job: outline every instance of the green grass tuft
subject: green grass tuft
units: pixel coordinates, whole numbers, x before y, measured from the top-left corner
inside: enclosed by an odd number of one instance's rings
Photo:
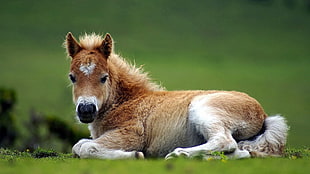
[[[28,158],[32,157],[30,153],[28,152],[23,152],[15,150],[5,149],[4,148],[0,148],[0,159],[3,160],[19,159],[22,158]]]
[[[35,150],[32,154],[33,157],[36,158],[41,158],[54,157],[58,157],[59,155],[60,154],[55,151],[51,150],[47,150],[39,148]]]
[[[306,147],[308,148],[287,148],[285,151],[284,157],[290,159],[295,159],[302,158],[309,159],[310,157],[310,147]]]

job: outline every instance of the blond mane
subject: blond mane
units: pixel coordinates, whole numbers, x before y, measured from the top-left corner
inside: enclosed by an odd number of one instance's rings
[[[134,64],[132,64],[127,61],[122,57],[114,53],[112,53],[108,60],[108,64],[111,64],[115,66],[119,71],[119,73],[124,74],[124,75],[129,77],[130,79],[130,81],[141,84],[151,91],[154,91],[165,90],[165,88],[158,84],[152,81],[147,72],[144,72],[142,66],[136,67],[136,65]]]
[[[103,37],[100,35],[94,34],[96,33],[93,33],[89,34],[84,34],[84,35],[79,37],[80,46],[85,49],[90,50],[97,48],[101,45],[103,41]]]

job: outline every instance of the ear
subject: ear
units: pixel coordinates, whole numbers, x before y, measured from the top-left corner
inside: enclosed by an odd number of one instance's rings
[[[74,37],[71,32],[69,32],[66,37],[66,41],[65,43],[68,55],[72,58],[81,50],[81,47]]]
[[[105,36],[103,41],[100,47],[99,46],[99,51],[103,54],[105,58],[108,58],[113,51],[113,40],[110,34],[108,32]]]

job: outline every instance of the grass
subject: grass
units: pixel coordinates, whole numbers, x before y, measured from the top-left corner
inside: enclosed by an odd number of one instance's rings
[[[309,162],[310,152],[309,148],[305,148],[301,149],[288,149],[284,158],[276,158],[232,160],[204,160],[180,158],[166,161],[161,159],[137,160],[117,160],[113,161],[109,160],[87,159],[79,159],[71,158],[71,154],[61,154],[54,151],[39,149],[32,153],[28,152],[22,152],[12,151],[5,149],[0,149],[0,161],[1,173],[38,173],[55,173],[60,171],[63,173],[79,173],[84,174],[89,173],[93,174],[100,173],[152,173],[201,173],[202,171],[210,173],[293,173],[308,173],[310,170],[308,163]],[[39,156],[42,158],[37,158]]]

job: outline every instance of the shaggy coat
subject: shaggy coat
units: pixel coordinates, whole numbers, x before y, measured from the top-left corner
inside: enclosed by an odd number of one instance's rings
[[[182,155],[190,157],[201,155],[207,158],[215,151],[223,152],[231,158],[245,158],[253,156],[278,156],[282,154],[286,141],[288,127],[284,118],[280,116],[268,117],[260,105],[256,100],[244,93],[232,91],[167,91],[159,85],[151,82],[146,73],[127,62],[113,51],[113,38],[107,33],[104,38],[95,34],[81,36],[78,43],[72,34],[68,33],[65,43],[68,55],[71,57],[70,78],[73,84],[73,100],[76,105],[76,112],[80,121],[88,124],[92,139],[83,139],[73,146],[73,152],[77,157],[86,158],[119,159],[129,158],[160,157],[172,158]]]

